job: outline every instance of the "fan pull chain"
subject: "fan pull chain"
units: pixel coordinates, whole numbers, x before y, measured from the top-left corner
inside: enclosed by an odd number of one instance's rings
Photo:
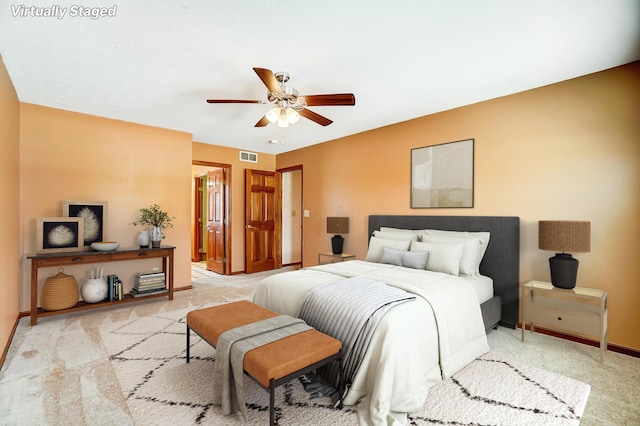
[[[286,129],[282,128],[282,137],[281,144],[283,144],[284,146],[285,142],[285,130]]]

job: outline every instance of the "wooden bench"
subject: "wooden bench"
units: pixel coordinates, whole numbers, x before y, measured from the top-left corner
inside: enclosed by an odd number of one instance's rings
[[[262,387],[270,393],[270,426],[275,424],[275,391],[276,387],[333,361],[339,361],[339,367],[338,404],[340,408],[343,389],[342,364],[342,350],[340,341],[316,330],[311,329],[270,343],[247,352],[243,360],[244,371]],[[277,316],[277,313],[248,301],[241,301],[192,311],[187,314],[186,353],[186,363],[190,358],[190,330],[192,330],[204,340],[215,348],[220,335],[228,330]]]

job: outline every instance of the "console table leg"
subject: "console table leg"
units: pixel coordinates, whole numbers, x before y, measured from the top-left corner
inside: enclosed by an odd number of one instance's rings
[[[169,291],[168,300],[173,300],[174,278],[174,259],[173,252],[169,255],[168,259],[169,265],[169,271],[170,271],[168,275],[169,282],[168,283],[168,289]]]
[[[32,261],[31,268],[31,295],[30,318],[30,322],[31,326],[35,326],[37,323],[37,304],[38,294],[37,290],[38,276],[38,261]]]

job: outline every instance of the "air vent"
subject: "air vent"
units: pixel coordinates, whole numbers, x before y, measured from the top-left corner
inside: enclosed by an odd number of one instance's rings
[[[240,161],[255,163],[259,162],[258,161],[258,154],[256,153],[248,152],[244,151],[240,151]]]

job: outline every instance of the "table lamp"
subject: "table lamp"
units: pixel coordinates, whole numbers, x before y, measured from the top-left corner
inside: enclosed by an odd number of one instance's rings
[[[590,222],[586,221],[539,221],[539,249],[551,251],[555,251],[556,255],[550,258],[549,261],[552,284],[556,287],[566,289],[571,289],[575,287],[579,262],[568,253],[585,252],[590,252]]]
[[[343,245],[344,239],[340,234],[344,234],[348,233],[349,229],[349,217],[327,217],[327,233],[336,234],[331,238],[332,244],[332,254],[342,254],[343,249]]]

